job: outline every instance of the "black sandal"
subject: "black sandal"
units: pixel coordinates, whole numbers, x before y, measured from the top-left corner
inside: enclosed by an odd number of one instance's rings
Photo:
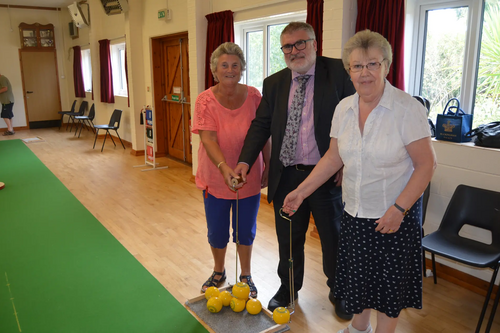
[[[247,283],[250,288],[250,297],[253,298],[257,298],[257,294],[258,292],[256,287],[252,279],[251,275],[240,275],[240,281],[243,282]],[[243,281],[243,279],[245,280],[247,281]]]
[[[219,272],[213,271],[212,275],[209,277],[207,281],[203,284],[201,289],[201,293],[205,293],[206,289],[210,287],[219,287],[226,279],[226,274],[225,269],[223,272]],[[222,276],[218,279],[215,278],[215,276],[219,276],[218,275]],[[206,288],[205,290],[204,288],[205,286]]]

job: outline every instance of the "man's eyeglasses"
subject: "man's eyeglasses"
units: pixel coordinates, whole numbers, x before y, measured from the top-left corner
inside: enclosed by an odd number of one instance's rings
[[[295,47],[298,51],[303,50],[306,48],[306,44],[308,41],[315,40],[312,38],[310,39],[304,40],[300,40],[293,44],[287,44],[282,46],[281,49],[284,54],[289,54],[293,51],[293,47]]]
[[[357,64],[349,67],[349,70],[354,73],[361,72],[365,66],[369,71],[375,71],[379,69],[381,67],[382,63],[385,59],[383,59],[382,62],[371,62],[365,65]]]

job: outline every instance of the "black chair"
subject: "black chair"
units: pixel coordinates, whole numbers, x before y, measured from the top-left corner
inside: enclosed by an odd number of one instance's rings
[[[500,192],[487,190],[459,184],[455,191],[446,210],[438,230],[424,237],[422,241],[423,249],[432,253],[432,266],[435,284],[437,284],[435,262],[436,254],[463,264],[481,268],[493,268],[493,273],[475,332],[479,333],[493,289],[500,265]],[[464,237],[458,234],[464,225],[469,225],[491,231],[492,243],[487,244]],[[490,331],[499,297],[498,293],[490,316],[486,333]]]
[[[75,116],[74,119],[79,121],[78,122],[79,130],[78,139],[80,136],[81,132],[84,125],[88,124],[87,129],[87,131],[90,127],[94,133],[95,132],[94,127],[93,120],[95,117],[95,104],[92,104],[92,105],[89,111],[88,115],[79,116]],[[74,135],[76,136],[77,131],[78,133],[78,127]]]
[[[110,135],[109,130],[115,130],[116,133],[121,142],[124,149],[125,149],[125,147],[117,131],[119,128],[121,119],[122,111],[117,109],[115,109],[112,114],[108,125],[94,125],[96,132],[93,150],[95,147],[96,142],[98,135],[99,129],[107,130],[106,131],[106,132],[103,144],[101,151],[102,152],[104,147],[107,135],[109,134],[110,137],[116,148],[116,145],[111,134]]]
[[[77,100],[74,100],[70,111],[58,111],[58,114],[61,114],[61,117],[59,129],[59,131],[62,125],[63,121],[63,119],[64,115],[68,115],[70,113],[74,113],[75,111],[76,104]]]
[[[68,124],[70,120],[72,123],[71,122],[70,133],[74,124],[76,128],[75,119],[75,117],[78,116],[84,116],[85,112],[88,108],[88,102],[86,101],[82,101],[80,105],[79,110],[78,112],[74,112],[66,114],[71,118],[68,120]]]
[[[427,116],[429,116],[430,112],[430,101],[424,97],[420,96],[412,96],[416,99],[427,109]],[[431,133],[431,137],[435,137],[435,126],[433,122],[429,117],[428,120],[428,121]]]

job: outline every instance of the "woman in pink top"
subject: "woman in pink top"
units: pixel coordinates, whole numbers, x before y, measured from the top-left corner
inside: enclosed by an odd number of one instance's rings
[[[225,255],[229,239],[230,213],[232,209],[233,242],[237,242],[235,232],[236,210],[236,193],[231,184],[231,179],[240,177],[232,170],[236,165],[246,134],[251,122],[255,117],[256,111],[261,99],[261,93],[256,89],[239,83],[245,64],[243,53],[239,46],[233,43],[223,43],[212,53],[210,67],[217,84],[203,92],[197,97],[192,132],[200,135],[201,142],[198,153],[198,167],[196,175],[196,186],[203,190],[208,232],[208,239],[214,259],[214,271],[201,288],[201,293],[212,286],[219,286],[226,279],[225,266]],[[252,168],[245,185],[239,189],[238,222],[238,250],[241,266],[240,281],[248,283],[251,291],[250,297],[257,297],[257,290],[251,276],[251,258],[252,246],[256,232],[256,221],[260,200],[260,189],[267,186],[267,170],[262,162],[269,160],[270,148],[269,143]]]

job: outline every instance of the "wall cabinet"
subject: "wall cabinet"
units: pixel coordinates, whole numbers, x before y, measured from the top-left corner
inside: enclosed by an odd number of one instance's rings
[[[55,45],[54,28],[53,24],[42,25],[38,23],[31,24],[21,23],[19,27],[21,42],[21,49],[45,50],[51,50],[55,49]]]

